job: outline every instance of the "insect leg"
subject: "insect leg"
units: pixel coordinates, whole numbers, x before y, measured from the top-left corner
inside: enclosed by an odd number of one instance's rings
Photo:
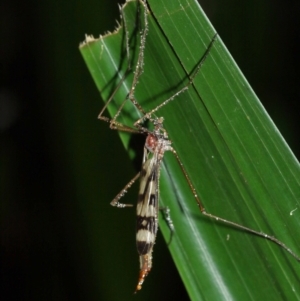
[[[300,257],[296,254],[281,241],[274,237],[267,234],[266,233],[257,231],[239,224],[225,219],[207,212],[206,211],[200,199],[197,194],[197,192],[192,183],[178,155],[174,149],[171,149],[171,150],[176,158],[179,165],[194,196],[196,200],[202,214],[210,218],[228,225],[230,225],[238,229],[240,229],[251,233],[269,240],[283,248],[283,249],[289,253],[298,261],[300,261]]]
[[[130,207],[134,206],[131,204],[124,204],[119,202],[120,199],[124,196],[127,191],[133,184],[141,175],[141,172],[138,172],[135,177],[130,180],[126,185],[118,194],[112,201],[110,204],[119,208]],[[147,158],[148,152],[146,148],[144,148],[143,157],[143,164],[144,164]]]
[[[110,204],[113,206],[120,208],[130,207],[134,207],[133,206],[132,204],[128,204],[120,203],[119,200],[124,196],[127,191],[132,185],[140,176],[140,172],[138,172],[136,176],[132,179],[130,181],[118,194],[112,201]]]
[[[138,60],[135,69],[133,82],[129,92],[127,96],[119,107],[116,113],[112,119],[102,115],[113,99],[115,95],[122,85],[126,77],[131,69],[130,50],[129,43],[129,35],[127,27],[126,19],[121,8],[120,10],[122,17],[125,36],[126,51],[127,63],[127,67],[125,72],[113,93],[109,98],[99,114],[98,119],[109,123],[111,129],[120,130],[125,132],[138,133],[139,131],[135,130],[130,127],[124,125],[117,121],[117,119],[121,112],[124,106],[129,98],[143,114],[144,112],[142,108],[137,101],[133,100],[133,94],[139,78],[143,71],[144,59],[144,53],[146,38],[148,31],[147,11],[146,2],[138,2],[138,13],[141,9],[142,4],[144,8],[144,29],[142,30],[140,44],[139,49]],[[137,14],[140,15],[140,13]]]
[[[174,226],[172,219],[171,220],[170,209],[167,207],[162,207],[158,209],[163,213],[163,215],[164,219],[168,225],[168,226],[170,230],[170,238],[168,244],[169,245],[171,243],[175,229]]]
[[[146,37],[149,31],[147,15],[148,11],[146,1],[144,0],[140,3],[142,3],[144,11],[144,27],[140,35],[140,44],[138,56],[136,65],[134,73],[134,76],[131,88],[128,94],[127,99],[129,99],[138,110],[144,115],[146,114],[146,113],[142,107],[137,101],[134,96],[135,89],[138,83],[139,79],[143,72],[144,68],[144,56],[146,41]]]
[[[180,90],[164,101],[159,105],[147,113],[143,113],[145,115],[135,122],[134,126],[138,127],[141,124],[147,119],[151,120],[151,116],[162,107],[169,103],[169,102],[173,100],[180,94],[188,90],[189,86],[192,85],[194,80],[208,56],[214,44],[217,39],[218,34],[215,34],[205,52],[201,59],[196,68],[190,77],[188,83]]]

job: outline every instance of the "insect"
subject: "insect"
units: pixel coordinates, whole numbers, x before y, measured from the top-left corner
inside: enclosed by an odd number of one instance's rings
[[[300,259],[296,254],[283,243],[274,237],[211,214],[206,211],[193,185],[191,180],[174,148],[172,147],[172,143],[164,126],[164,117],[155,117],[155,113],[161,108],[166,105],[180,94],[187,90],[192,83],[206,59],[218,36],[213,37],[211,42],[198,65],[185,86],[153,109],[147,113],[135,98],[135,89],[143,72],[144,60],[144,52],[146,45],[146,39],[148,32],[147,5],[145,0],[141,2],[143,6],[144,27],[141,33],[140,46],[132,84],[127,97],[118,109],[116,114],[111,119],[103,115],[108,105],[113,100],[114,92],[101,111],[98,117],[99,119],[109,123],[111,129],[132,133],[142,134],[146,136],[146,141],[144,147],[142,167],[140,172],[129,182],[113,200],[110,204],[119,208],[132,207],[132,205],[121,203],[120,200],[137,179],[140,179],[140,187],[136,211],[137,215],[136,220],[136,241],[140,262],[140,271],[136,288],[136,292],[141,289],[146,276],[148,275],[152,267],[152,253],[158,227],[159,193],[159,186],[160,168],[165,152],[172,152],[176,159],[200,209],[201,213],[210,218],[249,232],[267,239],[279,245],[299,261]],[[129,99],[142,116],[135,122],[133,127],[128,126],[118,121],[117,119],[121,113],[125,104]],[[144,125],[146,120],[154,129],[150,129]],[[126,47],[128,52],[130,47]]]

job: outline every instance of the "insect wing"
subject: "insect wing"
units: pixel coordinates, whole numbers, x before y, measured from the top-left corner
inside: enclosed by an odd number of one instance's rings
[[[141,255],[147,254],[152,248],[155,241],[156,234],[158,226],[157,216],[158,212],[158,168],[155,156],[151,158],[146,160],[142,167],[140,182],[140,187],[137,208],[136,240],[138,252]]]

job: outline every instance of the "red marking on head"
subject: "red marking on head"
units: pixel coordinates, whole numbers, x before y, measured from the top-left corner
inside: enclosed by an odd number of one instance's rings
[[[157,138],[156,136],[152,134],[148,134],[148,135],[146,139],[145,145],[148,150],[152,152],[154,151],[157,145]]]

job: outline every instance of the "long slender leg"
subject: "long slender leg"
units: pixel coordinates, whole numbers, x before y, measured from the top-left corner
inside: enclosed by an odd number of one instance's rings
[[[123,11],[121,7],[119,7],[122,18],[124,31],[125,35],[125,42],[127,62],[127,67],[125,72],[117,86],[110,97],[109,98],[100,112],[98,116],[98,119],[111,123],[111,119],[107,117],[103,116],[103,114],[107,107],[113,99],[115,95],[123,83],[127,75],[131,68],[130,58],[129,51],[129,40],[127,28],[126,19],[124,15]],[[118,109],[117,114],[118,116],[125,103],[125,101],[124,101],[121,106],[122,107]],[[112,119],[116,119],[115,117]]]
[[[109,98],[100,112],[98,116],[98,119],[108,122],[111,122],[109,121],[112,120],[107,117],[103,116],[103,114],[107,107],[113,99],[115,95],[123,83],[125,79],[128,72],[126,71],[124,75],[122,77],[116,88],[113,92],[112,94]],[[122,107],[123,107],[125,102],[123,102],[121,106]]]
[[[116,114],[111,119],[103,115],[104,112],[109,104],[113,99],[116,93],[119,89],[123,83],[128,73],[131,69],[131,66],[129,50],[129,36],[125,17],[122,10],[121,11],[125,35],[125,39],[127,58],[128,65],[126,71],[122,77],[116,88],[102,109],[97,118],[109,123],[111,129],[134,133],[139,133],[140,131],[132,128],[121,123],[117,121],[117,119],[121,112],[127,100],[132,98],[131,95],[133,95],[136,86],[141,75],[143,71],[144,59],[144,52],[146,40],[146,36],[148,32],[147,9],[146,2],[143,1],[144,11],[144,29],[142,30],[137,63],[135,69],[134,73],[134,77],[131,88],[128,95],[124,100],[118,109]],[[145,112],[138,102],[134,100],[133,103],[142,114],[145,114]],[[141,9],[139,1],[138,3],[138,11]]]
[[[145,115],[146,113],[140,104],[135,100],[134,95],[135,89],[138,83],[139,79],[143,72],[144,68],[144,56],[146,41],[146,37],[148,33],[149,29],[147,14],[148,13],[146,1],[144,0],[143,0],[144,12],[144,29],[142,30],[140,43],[140,47],[139,51],[138,58],[135,70],[134,75],[132,86],[129,92],[128,97],[131,101],[142,114]]]
[[[166,105],[171,101],[175,99],[178,95],[188,90],[189,86],[192,85],[194,80],[208,56],[213,46],[213,45],[217,39],[218,34],[215,34],[208,47],[205,52],[196,68],[193,73],[189,78],[189,80],[187,84],[180,90],[164,101],[159,105],[153,109],[149,112],[144,114],[145,115],[135,122],[134,126],[139,127],[140,123],[141,124],[147,119],[151,120],[151,116],[162,107]],[[131,100],[133,103],[137,103],[135,99]],[[133,97],[133,95],[130,96]]]
[[[134,206],[132,204],[128,204],[120,203],[119,200],[124,196],[127,191],[132,185],[140,176],[140,172],[138,172],[136,176],[132,179],[130,181],[117,195],[112,201],[110,204],[119,208],[132,207]]]
[[[281,241],[274,237],[262,232],[256,231],[252,229],[236,223],[231,221],[229,221],[218,216],[211,214],[207,212],[206,211],[199,197],[198,196],[197,192],[192,183],[178,155],[174,149],[171,149],[183,173],[190,188],[199,207],[202,214],[219,222],[224,222],[222,223],[227,224],[239,229],[249,232],[258,236],[260,236],[273,242],[281,247],[289,253],[298,261],[300,261],[300,257],[297,255]]]
[[[137,173],[135,177],[130,180],[128,184],[122,189],[112,201],[110,204],[113,206],[115,206],[121,208],[127,207],[131,207],[134,205],[130,204],[124,204],[119,202],[120,199],[124,196],[127,191],[133,184],[141,175],[142,171],[141,171]],[[148,154],[148,150],[144,147],[143,156],[143,160],[142,164],[144,165],[144,164],[147,159]]]
[[[173,236],[175,230],[173,222],[171,218],[170,211],[169,207],[162,207],[158,209],[162,212],[163,212],[163,215],[164,219],[168,225],[168,226],[170,230],[170,238],[168,244],[169,245],[171,243]]]

